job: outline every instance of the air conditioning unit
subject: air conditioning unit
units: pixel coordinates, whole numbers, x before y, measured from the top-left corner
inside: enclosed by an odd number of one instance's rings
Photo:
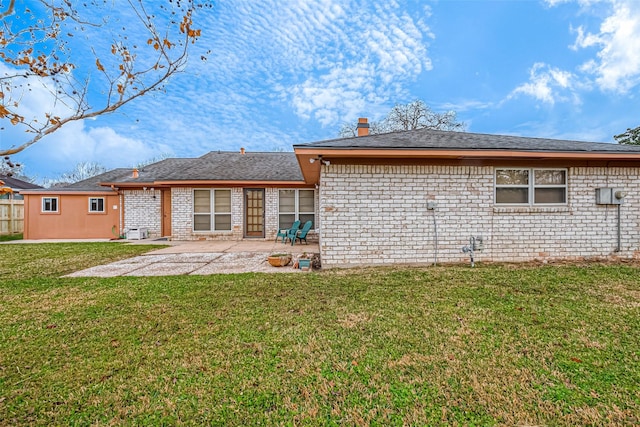
[[[133,228],[128,230],[126,234],[128,240],[139,240],[148,238],[148,228],[140,227],[142,228]]]

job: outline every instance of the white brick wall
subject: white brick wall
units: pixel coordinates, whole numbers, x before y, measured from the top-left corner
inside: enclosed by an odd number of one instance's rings
[[[435,257],[434,213],[437,224],[439,262],[468,262],[468,255],[462,253],[461,248],[468,243],[470,236],[484,236],[485,251],[475,253],[478,261],[514,261],[615,256],[632,257],[639,255],[640,225],[638,220],[640,200],[640,168],[568,168],[568,205],[564,207],[495,207],[493,203],[494,168],[470,166],[431,166],[331,165],[323,168],[320,193],[321,249],[323,266],[401,263],[431,264]],[[614,252],[617,245],[617,207],[595,205],[595,187],[624,187],[629,192],[621,209],[622,236],[621,253]],[[436,201],[437,208],[434,212],[426,209],[426,201]]]
[[[172,188],[172,235],[175,240],[241,240],[244,236],[244,188],[232,188],[232,232],[193,232],[193,188]],[[279,188],[265,188],[265,240],[275,239],[278,227],[278,204]],[[316,198],[316,217],[318,217],[318,202]]]
[[[174,188],[171,189],[172,195],[172,234],[174,239],[179,240],[240,240],[243,236],[243,192],[241,188],[231,188],[232,231],[219,231],[197,232],[193,232],[193,188]]]
[[[161,192],[158,190],[123,190],[124,202],[124,229],[125,233],[128,229],[146,227],[149,233],[149,237],[160,237],[161,233]]]
[[[193,209],[193,188],[171,188],[171,224],[172,238],[178,240],[192,240],[193,217],[192,213]]]
[[[265,239],[275,239],[278,228],[278,212],[279,188],[265,188]]]

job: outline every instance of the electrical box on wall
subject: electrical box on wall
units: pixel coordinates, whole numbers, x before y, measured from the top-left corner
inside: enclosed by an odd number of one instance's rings
[[[623,203],[623,200],[626,195],[626,191],[621,188],[612,188],[609,187],[605,188],[596,188],[596,204],[603,205],[619,205]]]

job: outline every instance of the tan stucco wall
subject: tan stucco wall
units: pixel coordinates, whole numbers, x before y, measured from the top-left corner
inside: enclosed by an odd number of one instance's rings
[[[89,195],[69,194],[36,194],[32,195],[25,195],[25,216],[24,239],[64,239],[87,238],[110,238],[115,237],[112,231],[114,225],[117,234],[120,226],[120,209],[119,196],[115,194],[93,194]],[[58,197],[58,213],[41,212],[43,197]],[[89,213],[89,201],[90,197],[104,197],[105,213]]]
[[[436,256],[436,237],[433,220],[436,215],[438,262],[469,262],[469,257],[461,251],[471,236],[483,236],[484,250],[475,254],[477,261],[516,261],[613,257],[631,258],[638,256],[640,241],[640,168],[602,167],[568,167],[567,206],[506,207],[494,205],[494,166],[394,165],[331,165],[322,169],[320,194],[321,244],[322,263],[325,267],[383,264],[432,264]],[[617,244],[617,207],[595,204],[596,187],[623,187],[628,193],[621,208],[621,252],[615,252]],[[427,201],[435,202],[437,207],[434,211],[426,210]]]

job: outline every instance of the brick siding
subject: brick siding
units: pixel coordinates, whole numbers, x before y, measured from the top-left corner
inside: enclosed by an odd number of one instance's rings
[[[144,227],[148,229],[149,237],[160,237],[161,233],[161,192],[158,190],[123,190],[124,204],[124,231],[135,228],[140,228]]]
[[[232,188],[232,231],[200,232],[193,232],[193,188],[176,188],[171,188],[172,220],[172,237],[176,240],[240,240],[244,238],[244,188]],[[265,240],[274,240],[278,229],[278,204],[279,188],[265,188],[265,217],[264,221],[265,233]],[[316,218],[318,218],[318,196],[316,191]]]
[[[494,206],[494,168],[490,166],[395,166],[373,165],[330,165],[322,169],[319,210],[321,225],[321,252],[323,265],[328,267],[353,265],[405,263],[429,264],[435,261],[436,236],[434,232],[434,214],[437,226],[437,262],[469,262],[469,257],[460,250],[468,244],[470,236],[483,236],[484,250],[475,254],[477,261],[518,261],[607,257],[639,257],[640,226],[638,222],[640,199],[640,168],[568,168],[567,206],[553,207],[510,207]],[[595,205],[595,191],[596,187],[623,187],[628,193],[621,208],[621,252],[617,253],[617,206]],[[436,202],[436,210],[426,210],[427,201]]]

